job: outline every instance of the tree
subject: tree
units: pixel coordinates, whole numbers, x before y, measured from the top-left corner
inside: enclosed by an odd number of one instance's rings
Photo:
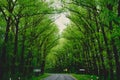
[[[33,0],[35,1],[24,0],[26,1],[16,0],[2,0],[4,1],[0,1],[0,16],[2,28],[6,29],[6,31],[0,34],[2,37],[3,35],[3,39],[0,39],[3,41],[0,46],[1,46],[1,52],[0,56],[1,62],[0,61],[1,66],[0,67],[2,71],[0,71],[0,75],[2,79],[2,80],[7,78],[11,77],[15,80],[19,76],[25,77],[32,73],[32,68],[33,70],[32,64],[35,52],[32,52],[38,50],[37,46],[41,47],[43,46],[45,42],[39,45],[36,45],[35,41],[40,41],[43,39],[38,39],[42,34],[46,32],[46,35],[50,33],[48,32],[47,34],[46,29],[47,28],[51,29],[50,31],[54,34],[54,30],[53,32],[52,30],[53,27],[56,31],[56,26],[50,24],[55,20],[52,21],[49,16],[54,12],[53,8],[49,6],[47,2],[43,1]],[[30,74],[23,74],[23,72],[25,70]],[[56,39],[51,37],[53,36],[50,37],[52,38],[50,43],[52,43],[52,40]],[[47,25],[45,25],[45,23],[47,20]],[[43,54],[47,55],[48,54],[42,53],[39,54]],[[49,48],[53,46],[49,45]],[[28,43],[28,44],[26,43],[27,41]],[[42,65],[41,63],[40,65]],[[37,52],[38,54],[38,51]]]

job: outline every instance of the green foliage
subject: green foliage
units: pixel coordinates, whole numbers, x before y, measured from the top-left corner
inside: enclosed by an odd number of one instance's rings
[[[85,75],[75,74],[71,74],[78,80],[99,80],[99,77],[92,75]]]
[[[33,68],[37,68],[41,69],[41,74],[43,74],[45,69],[49,72],[65,72],[66,68],[68,71],[66,72],[81,73],[80,68],[87,70],[83,73],[97,75],[101,77],[102,75],[105,80],[108,76],[112,80],[119,79],[120,70],[119,65],[120,67],[120,58],[119,54],[120,50],[120,18],[120,12],[119,7],[120,5],[119,0],[109,0],[111,1],[103,0],[62,0],[62,6],[58,9],[52,7],[54,1],[34,0],[0,0],[0,57],[0,67],[2,71],[0,71],[0,76],[3,80],[7,80],[6,78],[12,77],[15,80],[19,76],[23,78],[29,76],[33,74]],[[54,23],[54,19],[51,16],[62,12],[66,12],[70,13],[66,17],[72,21],[70,23],[60,36],[59,31],[57,27]],[[78,77],[78,79],[87,79],[92,77],[88,75],[81,76],[74,74],[75,77]],[[95,76],[91,76],[95,79],[97,77]],[[36,80],[42,78],[36,78]]]
[[[0,38],[1,36],[0,43],[0,52],[2,52],[2,54],[0,54],[1,62],[0,60],[0,65],[3,65],[3,63],[5,67],[2,66],[0,66],[0,69],[1,67],[4,71],[6,68],[4,68],[7,67],[8,68],[3,75],[6,76],[10,76],[14,80],[19,76],[23,78],[32,74],[34,68],[38,68],[41,69],[41,74],[45,73],[44,72],[45,63],[46,57],[50,51],[52,47],[54,47],[56,44],[59,37],[58,34],[58,29],[56,25],[54,24],[50,14],[53,13],[54,13],[54,9],[50,6],[51,4],[48,5],[48,2],[40,0],[17,0],[2,0],[4,1],[0,1]],[[2,77],[0,78],[6,79],[4,77],[0,75]],[[19,74],[15,74],[16,71]],[[3,72],[1,73],[0,71],[0,74],[4,73]],[[6,61],[8,62],[3,62]],[[5,77],[8,78],[10,77]],[[4,55],[5,53],[5,57]]]
[[[29,80],[42,80],[50,75],[46,73],[37,77],[33,76],[35,77],[31,77],[33,78]]]
[[[58,71],[59,72],[63,72],[63,70],[67,68],[69,72],[82,73],[78,70],[81,68],[83,68],[87,71],[84,72],[88,74],[93,74],[97,75],[101,77],[102,75],[104,78],[104,79],[108,77],[112,80],[114,79],[114,80],[119,77],[118,75],[120,71],[119,72],[120,69],[118,68],[120,63],[119,58],[119,46],[119,27],[118,12],[116,11],[119,11],[119,7],[115,6],[117,5],[115,4],[120,5],[117,0],[111,0],[110,2],[102,0],[91,0],[93,1],[85,0],[72,0],[68,1],[63,1],[64,5],[64,8],[69,11],[70,14],[67,16],[71,21],[71,22],[63,32],[62,35],[62,40],[60,44],[58,44],[59,46],[54,47],[54,49],[51,54],[53,56],[48,56],[51,57],[55,56],[53,57],[55,58],[55,62],[53,58],[54,64],[54,69]],[[116,75],[115,77],[113,76]],[[55,57],[56,55],[56,59]],[[116,69],[116,73],[115,71]]]

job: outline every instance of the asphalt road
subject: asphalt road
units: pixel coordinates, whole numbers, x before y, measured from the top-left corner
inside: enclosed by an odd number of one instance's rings
[[[50,74],[52,75],[42,80],[76,80],[70,76],[71,75],[65,74]]]

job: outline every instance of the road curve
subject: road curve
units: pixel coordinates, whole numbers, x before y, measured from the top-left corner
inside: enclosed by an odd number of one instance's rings
[[[42,80],[76,80],[70,76],[71,75],[65,74],[50,74],[52,75]]]

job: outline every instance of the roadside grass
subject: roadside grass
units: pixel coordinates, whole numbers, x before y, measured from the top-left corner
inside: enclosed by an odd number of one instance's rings
[[[31,80],[43,80],[43,78],[45,78],[51,75],[48,74],[46,72],[45,74],[38,76],[39,77],[33,76]]]
[[[99,80],[99,77],[98,77],[94,75],[88,75],[76,74],[72,74],[73,77],[77,80]]]

